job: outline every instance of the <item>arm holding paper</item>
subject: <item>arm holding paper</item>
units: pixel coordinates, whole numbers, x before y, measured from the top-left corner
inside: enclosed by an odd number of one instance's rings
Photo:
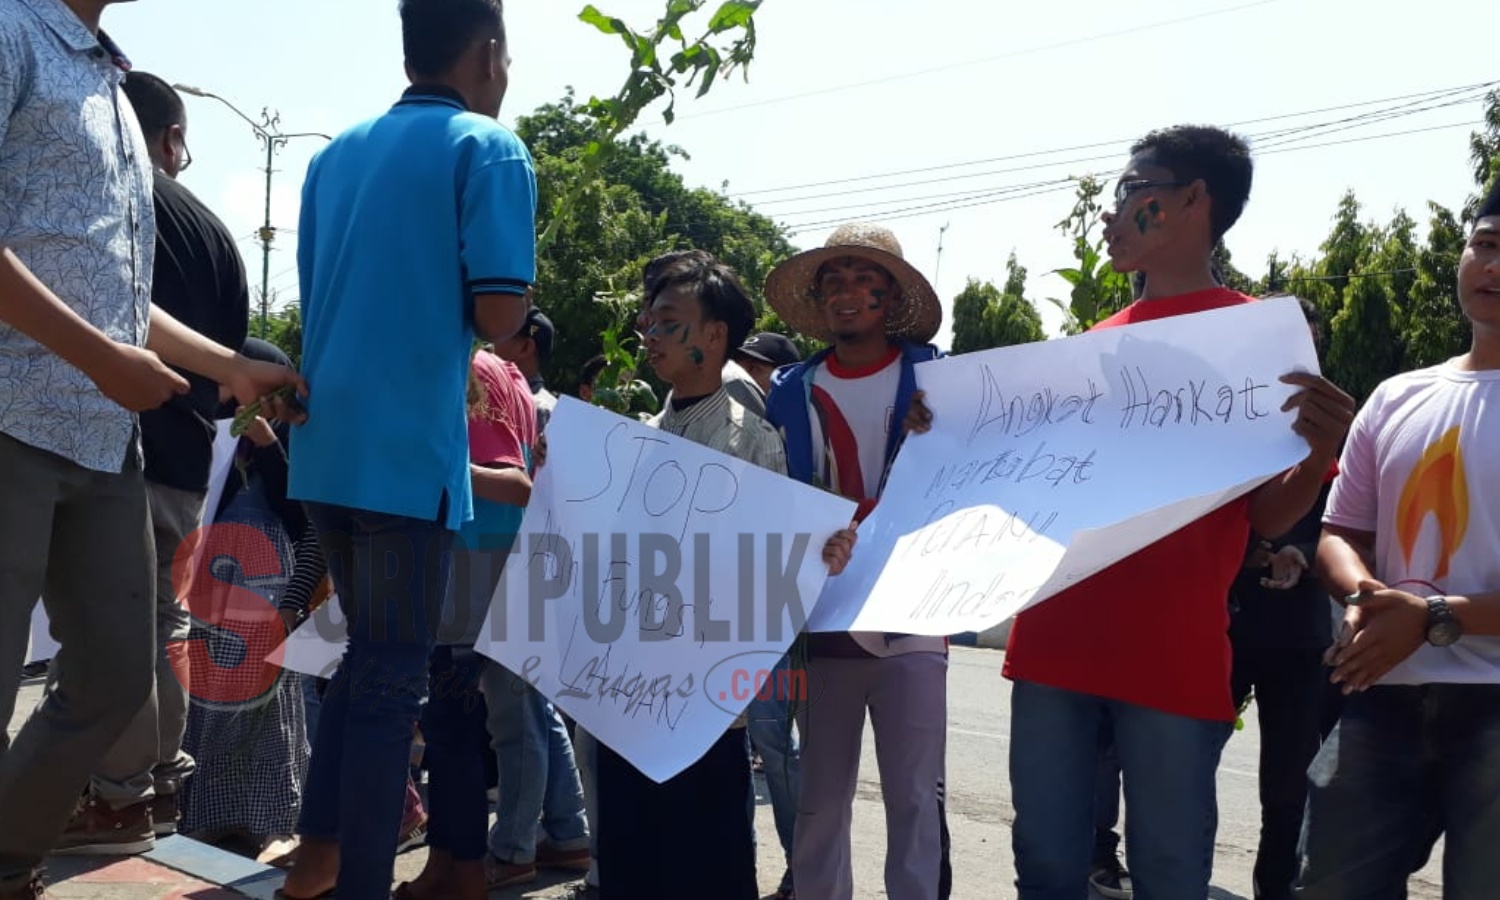
[[[532,480],[522,468],[511,466],[490,467],[470,463],[472,489],[475,496],[486,501],[525,507],[529,501],[532,489]]]
[[[1306,459],[1281,476],[1258,489],[1251,498],[1250,513],[1251,526],[1257,534],[1270,540],[1283,535],[1303,517],[1316,501],[1330,469],[1337,459],[1340,446],[1354,418],[1356,407],[1353,398],[1323,377],[1306,373],[1292,373],[1282,377],[1282,381],[1302,388],[1281,407],[1283,411],[1297,409],[1299,413],[1292,430],[1308,442],[1310,452]]]

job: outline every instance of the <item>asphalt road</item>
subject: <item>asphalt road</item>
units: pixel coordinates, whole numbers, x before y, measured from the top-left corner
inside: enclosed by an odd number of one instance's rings
[[[984,900],[1014,896],[1009,826],[1013,819],[1006,769],[1010,688],[999,675],[1003,657],[998,651],[954,647],[949,676],[948,802],[955,874],[954,900]],[[1259,812],[1256,783],[1258,733],[1253,714],[1227,746],[1219,773],[1220,824],[1216,848],[1213,900],[1249,900],[1252,896],[1251,871],[1258,834]],[[853,842],[857,899],[883,899],[884,820],[872,740],[866,737],[855,810]],[[770,892],[777,884],[784,868],[763,786],[758,821],[762,889]],[[1441,900],[1440,845],[1428,866],[1413,878],[1410,887],[1411,900]],[[495,893],[495,897],[549,900],[566,896],[569,882],[547,877],[526,889]],[[35,680],[21,690],[12,732],[35,704],[41,689]],[[424,852],[412,851],[398,861],[398,878],[412,878],[421,868]]]

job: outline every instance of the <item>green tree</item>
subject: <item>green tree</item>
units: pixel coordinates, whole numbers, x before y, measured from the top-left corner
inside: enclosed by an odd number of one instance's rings
[[[1104,240],[1093,235],[1103,208],[1097,200],[1103,190],[1103,184],[1090,175],[1079,179],[1072,212],[1055,227],[1070,238],[1077,263],[1076,267],[1054,270],[1072,286],[1068,302],[1053,298],[1048,300],[1065,314],[1064,330],[1068,334],[1078,334],[1129,304],[1133,298],[1129,277],[1115,271],[1104,255]]]
[[[654,256],[673,249],[696,248],[707,250],[735,268],[754,297],[774,264],[794,252],[780,225],[715,191],[689,188],[669,164],[684,153],[640,133],[622,141],[591,171],[582,162],[594,126],[587,111],[570,94],[519,119],[516,130],[532,150],[538,175],[540,228],[553,230],[554,239],[538,253],[537,303],[557,325],[557,341],[546,374],[551,385],[571,391],[584,360],[607,349],[615,363],[605,370],[605,381],[631,380],[637,367],[633,327],[643,266]],[[786,331],[761,305],[763,328]],[[570,207],[557,203],[561,191],[574,193]],[[571,210],[554,226],[556,210]]]
[[[539,254],[549,248],[591,189],[593,178],[623,145],[619,139],[634,124],[645,109],[664,96],[669,100],[662,117],[669,126],[675,117],[676,90],[681,87],[697,87],[696,97],[707,95],[720,76],[727,76],[737,70],[745,73],[754,55],[757,36],[754,15],[762,0],[725,0],[711,16],[701,37],[689,42],[683,29],[685,20],[703,7],[706,0],[667,0],[665,11],[650,30],[637,32],[619,18],[609,16],[590,4],[580,14],[579,19],[606,34],[618,36],[631,54],[630,71],[616,95],[607,99],[592,98],[583,107],[588,119],[587,139],[576,156],[579,178],[552,198],[551,214],[538,239]]]
[[[1473,222],[1475,212],[1490,188],[1500,177],[1500,89],[1488,93],[1485,98],[1485,108],[1483,116],[1484,131],[1471,133],[1470,141],[1470,160],[1478,192],[1469,198],[1463,210],[1463,224],[1468,225]]]
[[[1360,260],[1368,255],[1371,242],[1370,228],[1360,221],[1361,207],[1352,191],[1347,191],[1341,198],[1330,235],[1320,247],[1322,255],[1311,267],[1312,280],[1298,285],[1298,292],[1317,304],[1325,322],[1331,322],[1339,314],[1343,299],[1343,292],[1349,281],[1348,276],[1358,268]]]
[[[1003,290],[1003,294],[1020,298],[1025,298],[1028,270],[1020,264],[1013,250],[1008,257],[1006,265],[1006,280]]]
[[[1280,260],[1278,252],[1273,250],[1269,255],[1267,261],[1267,270],[1265,276],[1253,285],[1253,290],[1248,292],[1258,296],[1262,296],[1289,291],[1290,266]]]
[[[987,330],[986,311],[1001,301],[1002,292],[991,283],[969,278],[965,287],[954,299],[952,310],[953,332],[952,351],[955,355],[990,348],[986,335]]]
[[[300,303],[291,302],[271,311],[268,317],[268,332],[264,339],[275,345],[287,354],[294,367],[301,368],[302,327],[300,317]]]
[[[1407,305],[1403,338],[1404,350],[1403,368],[1414,369],[1435,365],[1464,352],[1471,341],[1471,325],[1462,314],[1457,297],[1457,267],[1465,242],[1465,230],[1452,211],[1436,203],[1429,203],[1430,219],[1426,243],[1416,254],[1414,275]]]
[[[1377,277],[1354,277],[1345,291],[1340,312],[1333,318],[1325,369],[1333,381],[1361,401],[1382,381],[1396,373],[1402,355],[1388,292]]]
[[[1239,270],[1234,266],[1230,252],[1226,244],[1221,239],[1215,246],[1212,255],[1212,264],[1222,283],[1227,287],[1245,294],[1253,294],[1255,290],[1255,285],[1252,279]]]
[[[1388,225],[1382,228],[1372,224],[1362,227],[1366,245],[1353,270],[1345,274],[1339,309],[1330,324],[1327,363],[1331,377],[1358,398],[1364,399],[1380,382],[1400,372],[1404,359],[1403,335],[1407,302],[1416,277],[1417,250],[1414,238],[1416,222],[1399,208]]]
[[[1027,271],[1012,252],[1007,262],[1007,276],[1004,289],[998,289],[991,283],[970,278],[964,290],[954,299],[954,337],[952,350],[955,354],[1044,340],[1046,336],[1041,317],[1034,304],[1025,297]]]

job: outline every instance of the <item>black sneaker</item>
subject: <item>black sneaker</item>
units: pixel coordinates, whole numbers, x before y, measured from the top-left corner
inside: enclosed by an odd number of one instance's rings
[[[1090,886],[1101,896],[1110,900],[1132,900],[1133,892],[1129,874],[1117,857],[1112,856],[1105,860],[1096,862],[1089,877]]]

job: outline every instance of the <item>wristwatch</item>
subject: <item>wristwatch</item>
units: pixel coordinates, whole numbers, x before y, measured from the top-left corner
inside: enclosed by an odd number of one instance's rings
[[[1443,596],[1431,596],[1426,599],[1428,618],[1426,637],[1428,643],[1437,647],[1447,647],[1459,640],[1463,634],[1463,627],[1448,605],[1447,598]]]

